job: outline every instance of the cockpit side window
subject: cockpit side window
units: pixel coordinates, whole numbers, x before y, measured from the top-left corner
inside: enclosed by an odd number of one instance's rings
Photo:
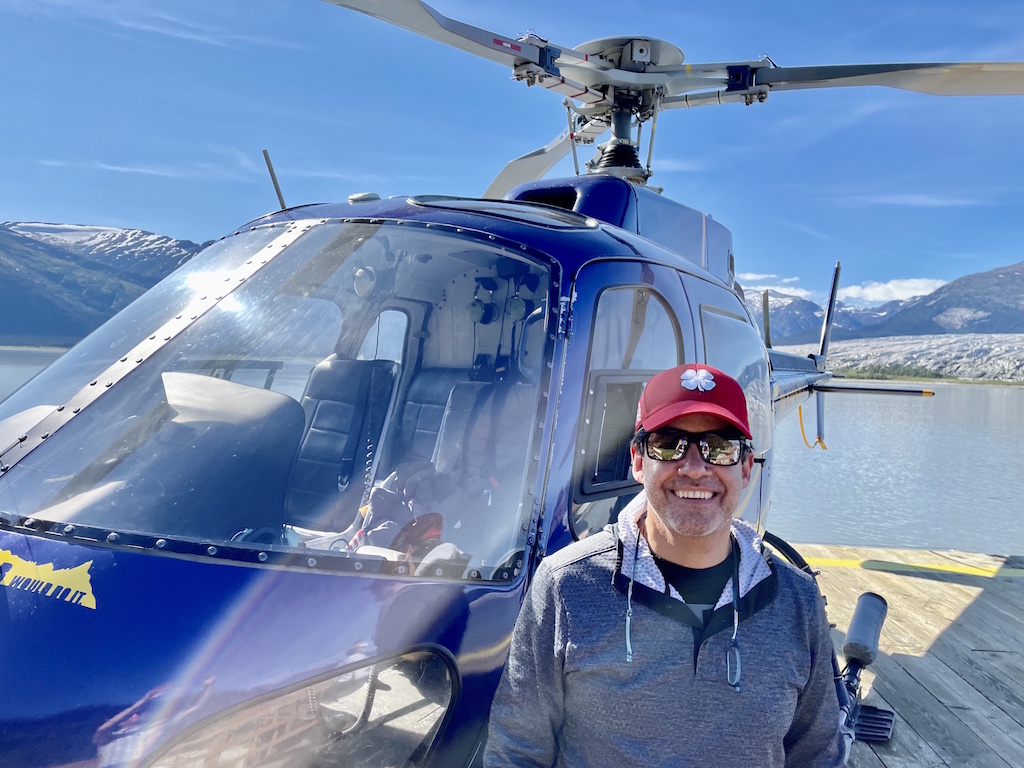
[[[378,317],[367,333],[356,357],[359,360],[390,360],[397,363],[402,363],[409,320],[408,316],[402,311],[393,309],[385,309]]]
[[[683,360],[682,338],[676,319],[665,298],[648,286],[607,289],[598,298],[591,334],[591,346],[582,424],[574,474],[572,523],[574,535],[579,538],[606,524],[639,488],[630,471],[628,444],[634,432],[635,417],[643,385],[654,373],[676,365]]]
[[[769,367],[763,344],[756,328],[739,312],[743,310],[734,298],[724,292],[715,304],[705,303],[700,306],[701,326],[705,349],[705,358],[708,363],[732,375],[743,387],[747,400],[749,423],[752,431],[755,450],[759,454],[771,447],[771,401],[769,385]]]

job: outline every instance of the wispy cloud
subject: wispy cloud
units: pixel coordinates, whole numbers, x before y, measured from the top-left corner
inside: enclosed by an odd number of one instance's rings
[[[333,180],[349,183],[365,185],[376,188],[384,195],[384,188],[392,188],[397,185],[412,184],[422,185],[436,182],[436,177],[428,175],[421,175],[404,173],[400,174],[383,175],[378,173],[364,173],[335,170],[329,167],[315,167],[303,166],[297,167],[283,166],[276,169],[279,177],[286,178]]]
[[[807,290],[793,284],[799,281],[800,277],[780,277],[776,274],[742,273],[736,275],[747,295],[759,294],[766,290],[800,298],[808,298],[812,293]]]
[[[23,15],[70,21],[85,21],[100,24],[122,32],[168,37],[206,45],[231,48],[253,46],[300,50],[306,46],[281,38],[248,34],[214,19],[209,8],[198,10],[199,6],[188,4],[181,5],[183,13],[174,14],[166,9],[174,3],[155,4],[141,0],[0,0],[0,10],[9,10]]]
[[[791,150],[801,150],[830,138],[835,134],[847,130],[873,118],[881,113],[895,108],[898,104],[889,97],[882,97],[868,102],[859,104],[850,110],[823,115],[811,113],[792,115],[775,123],[770,130],[774,133],[785,137],[783,146]]]
[[[834,240],[833,236],[810,227],[806,225],[795,222],[784,220],[778,220],[779,223],[788,228],[797,232],[813,237],[817,239],[829,241]]]
[[[883,283],[871,281],[858,285],[841,288],[838,293],[838,299],[845,301],[861,301],[869,303],[882,303],[894,300],[902,300],[931,293],[946,283],[942,280],[929,278],[912,278],[908,279],[896,279]]]
[[[223,157],[232,165],[236,168],[247,173],[254,174],[261,174],[266,171],[264,163],[258,162],[262,158],[262,154],[256,155],[250,152],[245,152],[235,147],[220,145],[210,145],[208,148],[210,152]]]
[[[111,163],[97,160],[73,161],[54,159],[42,159],[37,162],[44,167],[68,169],[79,171],[97,171],[124,174],[148,176],[172,179],[209,179],[247,181],[252,179],[252,173],[241,172],[237,169],[223,164],[209,163],[197,163],[181,165],[147,164],[142,163],[130,164]]]
[[[804,299],[808,299],[811,295],[811,291],[797,287],[789,283],[780,285],[776,284],[768,284],[746,285],[741,282],[746,296],[748,297],[754,294],[759,294],[767,290],[790,296]]]
[[[856,195],[846,198],[850,202],[869,205],[884,205],[931,208],[942,207],[972,207],[990,205],[990,201],[979,198],[960,196],[945,196],[927,193],[897,193],[893,194]]]

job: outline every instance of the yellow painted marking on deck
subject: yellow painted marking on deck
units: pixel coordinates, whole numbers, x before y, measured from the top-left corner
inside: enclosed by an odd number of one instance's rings
[[[862,568],[866,570],[883,571],[901,573],[926,572],[939,572],[983,577],[987,578],[1000,577],[1024,577],[1024,569],[1018,568],[986,568],[964,565],[908,564],[877,560],[867,560],[816,558],[807,558],[808,564],[826,567],[849,568]]]

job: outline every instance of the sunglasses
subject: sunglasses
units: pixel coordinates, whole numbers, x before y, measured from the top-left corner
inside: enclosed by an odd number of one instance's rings
[[[745,438],[727,437],[714,432],[691,433],[675,430],[663,430],[649,433],[644,437],[645,452],[650,459],[658,461],[677,461],[682,459],[691,443],[696,444],[701,458],[708,464],[718,466],[733,466],[740,462],[749,444]]]

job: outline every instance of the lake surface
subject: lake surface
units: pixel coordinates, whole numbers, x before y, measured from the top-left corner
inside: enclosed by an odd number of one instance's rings
[[[0,346],[0,401],[5,398],[22,384],[61,356],[65,350],[52,348],[18,347]]]
[[[825,441],[830,450],[806,449],[796,414],[777,425],[774,492],[767,529],[794,542],[963,550],[992,554],[1023,555],[1024,547],[1024,387],[1009,386],[931,383],[924,385],[936,392],[932,398],[841,393],[825,395]],[[815,407],[813,398],[803,405],[804,425],[810,441],[814,441]]]
[[[933,398],[855,394],[825,395],[827,451],[805,448],[796,414],[777,425],[774,489],[767,529],[793,542],[908,548],[955,549],[1001,555],[1024,555],[1024,387],[929,383],[936,394]],[[60,350],[0,347],[0,400],[61,354]],[[803,405],[804,424],[811,441],[815,430],[815,404],[813,398]]]

